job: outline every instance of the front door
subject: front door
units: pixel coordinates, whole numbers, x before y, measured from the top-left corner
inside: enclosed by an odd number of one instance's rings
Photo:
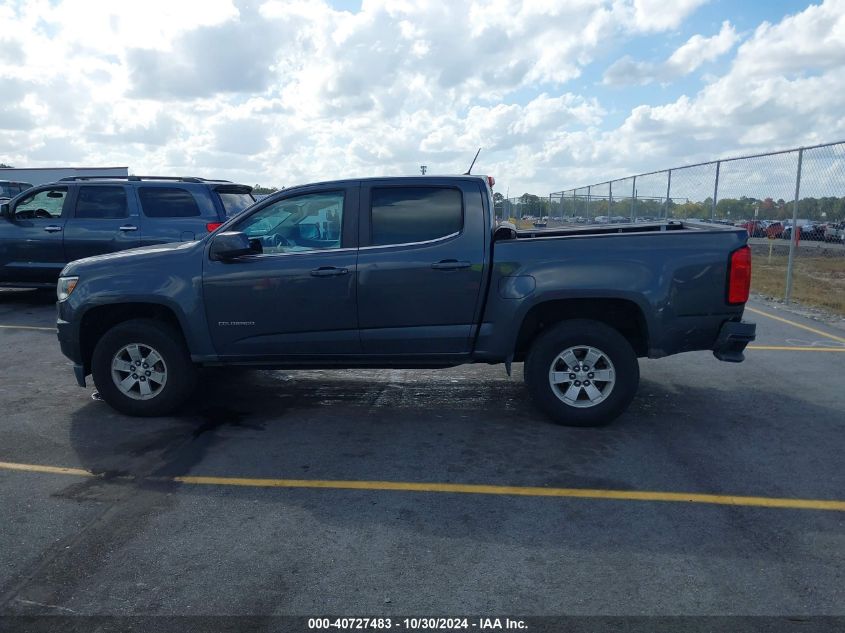
[[[356,234],[358,185],[334,187],[330,189],[313,188],[264,204],[229,229],[244,232],[260,251],[228,262],[206,260],[203,281],[206,312],[214,344],[218,354],[229,358],[279,360],[360,354],[356,307]]]
[[[485,224],[481,190],[476,181],[439,181],[435,178],[419,178],[416,182],[400,186],[370,181],[362,189],[360,249],[358,264],[358,303],[362,345],[364,354],[400,356],[419,354],[467,354],[470,350],[472,329],[479,317],[480,296],[485,266]]]
[[[64,243],[65,255],[68,261],[133,248],[140,246],[139,220],[133,197],[127,196],[127,186],[119,185],[82,185],[78,187],[75,201],[69,202],[73,208],[66,222],[64,232]]]
[[[15,201],[11,209],[12,220],[0,220],[0,281],[38,284],[55,283],[66,261],[63,249],[63,233],[65,222],[65,208],[69,190],[65,185],[38,189]]]

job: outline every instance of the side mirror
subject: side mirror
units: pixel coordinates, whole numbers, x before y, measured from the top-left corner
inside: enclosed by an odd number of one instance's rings
[[[245,255],[252,254],[256,252],[252,247],[249,239],[244,233],[236,231],[228,231],[214,235],[210,249],[210,259],[218,261],[223,261],[230,260]]]
[[[495,241],[509,240],[517,238],[517,230],[515,225],[509,222],[501,222],[494,232],[493,239]]]
[[[13,219],[9,203],[3,203],[0,206],[0,216],[10,221],[14,220]]]

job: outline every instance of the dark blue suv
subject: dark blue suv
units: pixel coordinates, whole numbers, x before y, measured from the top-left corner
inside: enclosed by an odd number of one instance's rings
[[[222,180],[130,176],[126,177],[74,177],[28,189],[0,207],[0,286],[54,287],[61,270],[67,262],[91,256],[144,246],[198,239],[255,202],[251,187]]]

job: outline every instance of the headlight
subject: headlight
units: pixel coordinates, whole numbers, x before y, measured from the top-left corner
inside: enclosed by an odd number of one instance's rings
[[[57,286],[57,293],[58,301],[63,301],[67,299],[76,287],[79,278],[75,276],[71,277],[60,277]]]

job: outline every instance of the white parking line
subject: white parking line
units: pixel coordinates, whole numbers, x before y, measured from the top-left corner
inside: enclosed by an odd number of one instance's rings
[[[18,329],[25,330],[44,331],[57,332],[56,328],[46,327],[27,326],[21,325],[0,325],[0,329]]]

